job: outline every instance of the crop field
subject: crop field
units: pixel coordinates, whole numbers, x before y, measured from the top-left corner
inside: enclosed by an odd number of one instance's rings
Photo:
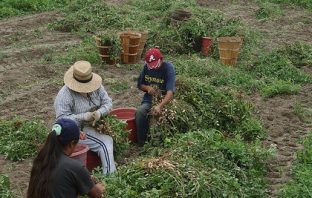
[[[0,198],[19,198],[25,196],[33,160],[44,141],[55,119],[53,104],[57,92],[63,85],[63,74],[77,60],[87,60],[92,64],[94,71],[103,78],[103,84],[113,101],[113,107],[139,107],[143,93],[137,89],[136,81],[144,63],[143,59],[136,64],[120,64],[118,48],[111,51],[110,57],[117,58],[117,63],[112,65],[102,62],[96,45],[95,36],[119,43],[119,32],[131,30],[141,32],[146,31],[148,35],[144,50],[153,47],[159,47],[167,60],[173,63],[177,72],[175,98],[168,106],[169,116],[160,123],[154,123],[151,127],[151,135],[162,133],[162,141],[153,139],[142,148],[125,141],[122,137],[124,126],[117,123],[113,118],[109,120],[113,125],[117,171],[105,177],[97,170],[92,173],[106,185],[105,197],[290,197],[312,197],[312,8],[312,1],[308,0],[113,0],[1,0],[0,6]],[[217,38],[224,36],[238,36],[243,40],[236,66],[225,65],[220,62]],[[210,36],[213,42],[208,57],[201,54],[201,39]],[[182,8],[190,13],[192,17],[177,22],[172,19],[172,12]]]

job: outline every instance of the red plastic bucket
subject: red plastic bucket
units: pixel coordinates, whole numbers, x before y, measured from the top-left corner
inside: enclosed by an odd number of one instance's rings
[[[208,56],[209,54],[210,48],[212,44],[212,39],[209,37],[202,37],[202,47],[201,49],[202,53],[204,56]]]
[[[74,159],[79,160],[86,166],[87,164],[87,152],[89,149],[88,145],[82,144],[77,144],[75,148],[74,147],[74,152],[69,156]]]
[[[136,108],[118,108],[114,109],[108,114],[113,115],[114,115],[119,119],[123,120],[127,122],[127,125],[126,130],[129,130],[130,132],[128,136],[129,140],[133,142],[136,142],[137,139],[136,128],[135,118]]]
[[[86,166],[89,171],[92,172],[96,167],[101,166],[102,166],[101,160],[99,156],[97,155],[98,154],[92,151],[90,149],[87,153],[87,161]]]

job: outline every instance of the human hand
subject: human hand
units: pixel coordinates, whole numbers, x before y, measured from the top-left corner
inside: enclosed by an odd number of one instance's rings
[[[96,184],[96,186],[101,193],[102,195],[106,190],[105,186],[101,183],[100,182]],[[102,196],[101,195],[101,197],[102,197]]]
[[[153,88],[155,87],[149,86],[148,85],[147,93],[151,95],[154,95],[156,92],[157,91]]]
[[[91,112],[86,112],[85,114],[84,112],[83,119],[85,121],[91,121],[95,118],[93,118],[93,113]]]
[[[86,138],[86,134],[84,132],[80,131],[80,134],[79,139],[81,140],[85,140]]]
[[[94,120],[92,126],[95,126],[95,123],[100,120],[101,116],[101,113],[98,109],[96,112],[95,110],[92,114],[92,116]]]
[[[153,110],[153,114],[157,114],[156,115],[161,113],[162,109],[161,105],[156,105],[155,107],[154,105],[152,112]]]

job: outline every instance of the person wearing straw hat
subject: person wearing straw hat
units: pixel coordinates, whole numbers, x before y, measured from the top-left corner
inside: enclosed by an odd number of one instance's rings
[[[27,193],[27,198],[59,197],[59,198],[63,197],[70,198],[68,197],[76,198],[80,195],[87,195],[90,197],[101,197],[105,189],[102,183],[94,183],[93,178],[81,161],[70,158],[70,156],[74,151],[80,137],[80,131],[76,123],[70,119],[62,118],[57,120],[47,138],[45,143],[33,162]]]
[[[84,139],[79,141],[79,143],[89,145],[90,150],[98,154],[101,159],[103,171],[104,174],[112,173],[116,170],[113,153],[113,140],[110,136],[98,133],[93,127],[96,121],[100,120],[101,116],[108,114],[112,107],[112,100],[108,95],[102,84],[102,78],[97,74],[92,72],[92,68],[90,63],[86,61],[76,61],[64,75],[64,85],[58,93],[55,99],[54,104],[56,115],[56,119],[63,118],[69,118],[75,121],[82,130],[85,137]]]
[[[140,74],[137,85],[139,89],[145,92],[141,104],[137,109],[136,114],[137,140],[139,146],[143,146],[147,139],[149,128],[149,113],[158,114],[162,111],[163,107],[172,100],[175,89],[175,70],[173,65],[169,62],[163,60],[163,56],[159,49],[155,48],[151,48],[146,52],[145,57],[145,63],[143,69]],[[157,104],[152,104],[152,98],[156,93],[156,89],[158,89],[162,92],[163,96],[162,100]]]

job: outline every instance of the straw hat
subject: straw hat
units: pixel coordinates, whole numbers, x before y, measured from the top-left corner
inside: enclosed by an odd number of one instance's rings
[[[82,93],[88,93],[92,92],[96,90],[101,86],[102,82],[102,78],[98,75],[92,72],[91,64],[87,61],[78,61],[74,63],[74,65],[65,73],[64,77],[64,81],[65,85],[69,87],[72,90]]]

